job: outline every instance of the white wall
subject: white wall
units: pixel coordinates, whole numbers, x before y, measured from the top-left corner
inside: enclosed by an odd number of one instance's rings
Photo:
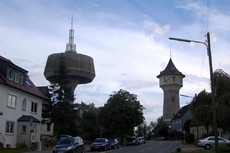
[[[39,120],[41,121],[42,107],[42,99],[37,97],[21,91],[4,85],[0,84],[0,112],[3,112],[3,115],[0,116],[0,132],[3,136],[5,140],[5,144],[4,147],[6,147],[6,144],[10,144],[12,148],[16,147],[17,141],[18,125],[16,124],[18,124],[17,120],[23,115],[29,115],[33,116]],[[9,93],[10,94],[17,96],[16,108],[11,108],[7,106],[8,98]],[[6,134],[5,132],[6,122],[7,120],[15,122],[14,123],[14,133],[12,134]],[[37,103],[37,113],[31,113],[31,105],[32,101]],[[26,107],[26,111],[22,110],[22,102],[24,98],[25,98],[27,102]],[[40,130],[37,130],[37,132],[36,141],[40,141]]]

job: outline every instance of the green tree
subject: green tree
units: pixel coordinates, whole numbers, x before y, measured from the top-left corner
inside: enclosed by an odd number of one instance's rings
[[[147,132],[147,127],[146,122],[142,123],[137,126],[137,135],[140,136],[145,136]]]
[[[106,129],[108,133],[114,136],[120,137],[122,141],[124,137],[124,136],[130,134],[128,133],[133,133],[134,127],[138,126],[139,124],[143,123],[144,117],[142,112],[144,108],[137,99],[137,96],[134,94],[132,94],[127,91],[121,89],[120,91],[114,92],[113,93],[110,97],[105,105],[101,108],[100,115],[100,119],[102,126]]]
[[[190,128],[192,121],[193,120],[189,119],[185,121],[183,126],[184,128],[185,133],[186,131],[186,134],[190,133]]]
[[[54,122],[54,132],[57,137],[58,137],[61,135],[76,135],[77,130],[75,122],[76,115],[76,111],[77,110],[73,109],[73,104],[72,104],[68,102],[57,102],[53,107],[52,113],[51,113],[53,124]]]
[[[55,71],[53,78],[54,81],[50,83],[56,85],[57,83],[59,87],[60,87],[58,91],[57,91],[58,93],[57,100],[61,102],[66,102],[73,103],[74,99],[75,101],[74,94],[75,93],[72,93],[71,89],[68,85],[70,81],[68,78],[68,73],[70,72],[66,70],[66,66],[64,60],[64,56],[59,57],[61,58],[60,60],[59,67],[57,71]]]
[[[157,123],[154,129],[154,136],[157,137],[159,137],[157,136],[163,137],[167,139],[169,136],[169,130],[168,132],[169,128],[168,123],[163,120],[163,117],[161,117],[157,119]]]
[[[82,131],[83,138],[87,139],[88,140],[93,140],[96,138],[94,137],[99,137],[100,133],[99,116],[98,118],[99,114],[99,109],[94,107],[86,107],[88,108],[84,111],[80,125],[80,127]],[[90,106],[89,104],[88,106]]]
[[[215,103],[216,101],[215,107],[217,112],[218,126],[218,127],[223,129],[225,131],[229,131],[230,129],[230,124],[229,126],[230,118],[230,76],[222,70],[220,69],[219,69],[214,72],[213,77],[214,83],[214,87]],[[202,124],[206,126],[208,132],[208,128],[211,124],[212,126],[213,120],[212,103],[211,94],[203,90],[193,99],[191,105],[191,109],[193,116],[193,121],[198,124]]]
[[[220,69],[219,69],[215,71],[213,76],[214,80],[214,89],[216,101],[217,114],[218,118],[218,125],[225,131],[229,131],[230,129],[230,124],[229,126],[230,118],[230,75]]]
[[[48,114],[51,120],[51,123],[54,123],[54,134],[58,137],[61,135],[66,134],[71,135],[75,135],[77,130],[76,131],[75,119],[77,114],[75,109],[75,105],[73,103],[74,99],[74,95],[71,91],[70,87],[68,87],[69,80],[67,74],[70,72],[66,71],[65,67],[64,56],[61,56],[61,57],[58,70],[54,72],[53,80],[50,87],[52,87],[57,89],[51,89],[51,94],[50,96],[52,100],[52,104],[51,102],[49,102],[45,104],[48,109],[45,116]]]
[[[198,125],[205,125],[205,126],[207,129],[208,132],[208,127],[213,124],[212,106],[212,99],[211,94],[203,90],[198,95],[194,97],[190,105],[190,107],[192,114],[192,118],[194,122]]]

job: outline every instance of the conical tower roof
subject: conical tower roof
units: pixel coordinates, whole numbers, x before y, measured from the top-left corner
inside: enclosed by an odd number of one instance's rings
[[[171,58],[170,59],[165,69],[162,71],[160,73],[157,77],[158,79],[160,76],[167,75],[180,75],[184,77],[186,76],[184,75],[179,71],[178,70],[175,66]]]

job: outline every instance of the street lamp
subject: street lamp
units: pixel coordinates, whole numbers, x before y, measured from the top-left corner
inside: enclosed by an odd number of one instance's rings
[[[211,85],[212,104],[213,118],[213,127],[215,139],[215,152],[218,153],[218,143],[217,126],[217,121],[216,106],[214,90],[214,86],[213,73],[212,61],[211,50],[210,38],[210,34],[208,31],[207,36],[207,42],[192,40],[187,39],[175,38],[169,37],[170,40],[180,41],[190,43],[192,42],[197,43],[203,44],[205,45],[207,49],[207,53],[209,58],[210,77]]]

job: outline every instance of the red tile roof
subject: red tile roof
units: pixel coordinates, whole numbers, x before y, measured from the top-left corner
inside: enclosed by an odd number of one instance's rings
[[[40,91],[29,78],[27,74],[25,74],[26,77],[24,85],[17,83],[11,80],[7,79],[1,74],[0,75],[0,83],[17,89],[28,93],[39,97],[44,99],[48,99],[48,97],[42,94]],[[0,55],[0,60],[1,60],[10,64],[11,65],[15,66],[19,69],[27,73],[28,71],[25,70],[12,63],[11,61],[1,56]]]
[[[13,67],[14,67],[19,70],[27,74],[28,72],[28,71],[16,65],[8,59],[7,59],[4,57],[0,55],[0,61],[3,61],[7,63]]]
[[[3,74],[0,74],[0,83],[2,84],[6,84],[5,78],[1,75]]]

